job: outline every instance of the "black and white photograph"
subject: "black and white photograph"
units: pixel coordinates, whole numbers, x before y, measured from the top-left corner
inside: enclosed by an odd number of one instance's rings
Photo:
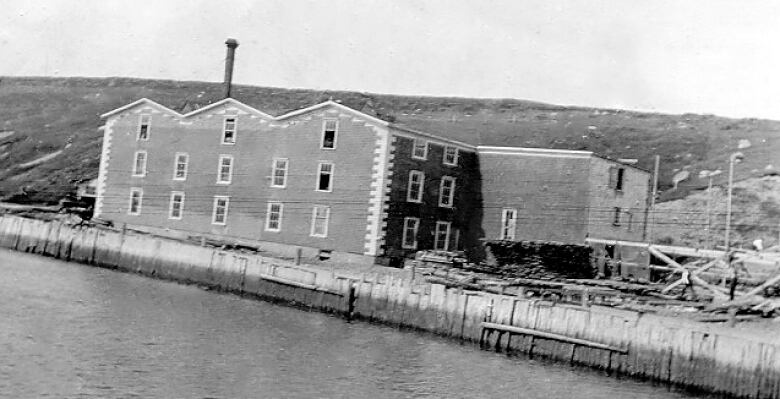
[[[365,0],[0,0],[0,398],[374,398],[594,398],[599,399],[780,398],[780,2],[721,0]]]

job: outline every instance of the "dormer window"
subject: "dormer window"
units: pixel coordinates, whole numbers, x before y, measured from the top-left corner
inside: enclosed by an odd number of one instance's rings
[[[236,117],[229,117],[224,119],[224,123],[222,139],[222,144],[235,144],[236,140]]]
[[[336,141],[338,126],[338,121],[335,119],[325,119],[323,126],[323,131],[321,147],[323,149],[336,149]]]
[[[139,125],[138,129],[137,140],[143,140],[145,141],[149,139],[150,129],[151,115],[146,114],[142,114],[139,118]]]

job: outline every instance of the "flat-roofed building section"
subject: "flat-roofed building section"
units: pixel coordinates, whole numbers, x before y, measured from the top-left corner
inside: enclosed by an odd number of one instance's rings
[[[596,156],[589,151],[579,151],[508,147],[489,147],[479,146],[478,150],[483,194],[483,226],[486,239],[527,240],[539,240],[581,243],[588,237],[611,238],[620,238],[628,240],[642,240],[644,232],[649,182],[649,173],[638,168]]]
[[[483,197],[483,227],[486,239],[527,240],[546,240],[566,242],[584,242],[588,227],[588,193],[590,152],[508,147],[478,147]]]

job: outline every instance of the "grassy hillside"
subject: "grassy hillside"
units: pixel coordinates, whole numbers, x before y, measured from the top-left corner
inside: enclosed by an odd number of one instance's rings
[[[652,226],[654,241],[678,245],[702,247],[723,246],[724,242],[727,207],[726,192],[722,187],[715,187],[709,196],[706,190],[694,192],[685,198],[659,204],[654,215]],[[733,192],[733,205],[730,240],[734,246],[743,245],[748,247],[754,239],[762,239],[765,247],[780,244],[778,234],[780,227],[780,176],[766,176],[762,178],[749,178],[735,184]],[[711,206],[709,235],[707,227],[707,204],[711,197]]]
[[[747,156],[745,162],[737,168],[737,179],[761,175],[768,164],[780,168],[780,122],[754,119],[731,119],[708,115],[665,115],[616,110],[558,106],[511,99],[482,99],[400,96],[348,92],[237,86],[234,90],[234,98],[271,114],[279,114],[323,101],[330,97],[349,106],[408,127],[477,144],[560,148],[590,150],[615,158],[637,158],[641,167],[652,169],[654,154],[661,154],[660,184],[663,199],[680,198],[693,189],[701,188],[707,182],[696,178],[701,169],[726,169],[729,154],[736,150],[740,140],[748,140],[751,146],[742,150]],[[0,199],[39,202],[55,202],[81,181],[96,177],[101,143],[99,115],[144,96],[176,109],[194,109],[220,99],[221,87],[218,83],[187,82],[117,78],[18,78],[2,77],[0,81]],[[672,176],[682,170],[690,171],[690,178],[680,183],[678,189],[672,189]],[[715,183],[721,183],[727,178],[724,172]]]

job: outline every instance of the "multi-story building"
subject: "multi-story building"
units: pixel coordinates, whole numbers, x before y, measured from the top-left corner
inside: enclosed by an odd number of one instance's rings
[[[548,240],[583,242],[586,237],[642,239],[650,175],[645,171],[581,151],[476,146],[402,127],[331,101],[274,117],[230,97],[189,113],[183,114],[145,98],[105,114],[104,138],[94,216],[114,222],[159,233],[212,237],[257,245],[275,253],[289,254],[301,247],[307,256],[327,252],[340,259],[397,259],[421,249],[463,250],[477,258],[481,252],[481,239]]]
[[[588,151],[557,150],[551,149],[499,147],[478,147],[483,195],[483,218],[484,234],[487,239],[532,240],[546,240],[575,243],[581,243],[588,237],[628,240],[643,240],[645,231],[650,182],[648,172],[630,165],[600,157]]]

